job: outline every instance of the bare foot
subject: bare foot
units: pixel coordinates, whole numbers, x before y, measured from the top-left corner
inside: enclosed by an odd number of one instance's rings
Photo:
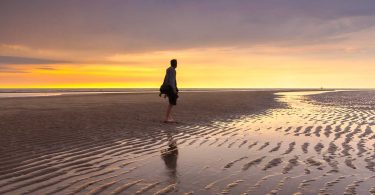
[[[163,123],[176,123],[176,121],[172,119],[168,119],[163,121],[165,122]]]

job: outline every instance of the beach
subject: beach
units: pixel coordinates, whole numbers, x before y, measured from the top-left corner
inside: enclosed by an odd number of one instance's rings
[[[168,100],[158,96],[158,93],[116,93],[4,98],[0,99],[0,194],[264,194],[375,194],[375,91],[364,90],[362,91],[262,91],[182,92],[173,113],[178,123],[167,124],[162,122]]]

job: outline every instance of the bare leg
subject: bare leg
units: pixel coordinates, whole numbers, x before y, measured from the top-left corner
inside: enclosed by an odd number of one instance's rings
[[[174,105],[168,104],[167,111],[166,110],[166,115],[165,122],[173,121],[173,119],[171,119],[170,114],[171,114],[171,110],[173,106]]]

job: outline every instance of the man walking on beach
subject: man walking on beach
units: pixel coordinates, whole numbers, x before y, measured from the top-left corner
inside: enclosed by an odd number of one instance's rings
[[[160,92],[167,95],[169,100],[169,104],[167,108],[166,114],[164,122],[174,122],[174,121],[171,116],[171,113],[172,107],[176,105],[178,96],[178,90],[177,86],[176,75],[177,61],[176,59],[172,59],[170,62],[170,66],[171,65],[166,71],[166,73],[163,84],[161,87]]]

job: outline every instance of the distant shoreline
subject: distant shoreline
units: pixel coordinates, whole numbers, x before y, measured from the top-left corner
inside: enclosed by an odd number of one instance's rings
[[[79,95],[86,95],[109,94],[123,94],[146,93],[159,93],[159,89],[153,88],[23,88],[25,89],[17,88],[10,89],[6,88],[0,88],[0,98],[11,98],[38,97],[62,96]],[[288,88],[183,88],[179,90],[181,93],[192,92],[245,92],[249,91],[272,92],[276,93],[279,92],[290,92],[313,91],[356,91],[361,90],[359,91],[375,90],[375,89],[347,88]]]
[[[145,88],[133,89],[126,88],[120,89],[88,89],[84,88],[80,89],[71,89],[57,88],[55,89],[0,89],[0,98],[6,98],[29,97],[40,97],[55,96],[78,95],[83,95],[106,94],[122,94],[145,93],[159,93],[159,89],[143,89]],[[200,89],[196,88],[197,89],[191,88],[186,88],[179,91],[183,93],[186,92],[237,92],[256,91],[279,92],[307,91],[335,91],[335,89],[311,89],[313,88],[307,89],[287,89],[273,88],[275,89],[268,88],[260,89],[250,88],[244,89],[246,88],[204,88]]]

